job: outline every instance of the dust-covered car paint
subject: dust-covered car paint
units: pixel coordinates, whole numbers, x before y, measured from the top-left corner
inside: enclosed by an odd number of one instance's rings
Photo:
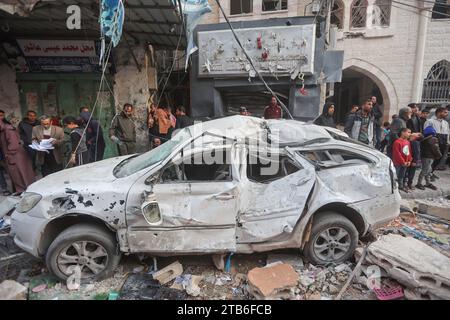
[[[341,139],[346,134],[338,135],[332,130],[292,120],[264,120],[252,117],[234,116],[194,125],[177,134],[172,140],[145,154],[115,158],[55,173],[31,185],[22,197],[39,194],[42,198],[26,213],[15,211],[12,216],[12,231],[17,245],[37,257],[43,256],[55,237],[65,228],[80,221],[102,225],[115,234],[119,250],[125,253],[144,252],[158,255],[237,252],[247,253],[284,248],[301,248],[308,239],[306,230],[317,212],[330,211],[345,215],[355,226],[361,236],[374,227],[399,215],[400,198],[395,181],[395,174],[389,158],[374,149]],[[186,159],[204,158],[207,152],[216,155],[219,151],[227,154],[229,165],[218,166],[212,179],[191,179],[187,176]],[[261,161],[267,158],[270,165],[278,161],[279,171],[266,181],[262,174],[251,176],[250,171],[262,168],[249,163],[255,156]],[[203,161],[199,166],[191,165],[192,174],[199,174]]]

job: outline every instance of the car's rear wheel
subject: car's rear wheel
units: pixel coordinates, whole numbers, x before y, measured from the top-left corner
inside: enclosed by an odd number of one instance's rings
[[[111,233],[100,227],[88,224],[77,224],[66,229],[57,236],[48,249],[46,256],[46,264],[49,271],[57,277],[64,281],[74,273],[74,269],[78,266],[81,272],[80,278],[81,282],[96,281],[106,278],[112,275],[120,260],[120,254],[117,249],[116,241]]]
[[[358,231],[352,222],[342,215],[332,212],[322,212],[313,217],[313,224],[309,241],[306,244],[304,250],[305,257],[313,264],[325,265],[333,263],[337,264],[345,261],[351,257],[357,245],[358,239]]]

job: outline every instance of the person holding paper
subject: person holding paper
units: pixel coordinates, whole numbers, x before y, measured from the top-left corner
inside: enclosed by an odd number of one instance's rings
[[[50,152],[42,151],[38,151],[36,157],[36,162],[38,166],[41,166],[41,171],[43,177],[61,170],[63,166],[63,152],[64,132],[62,128],[51,125],[51,121],[50,117],[44,115],[39,118],[41,124],[33,128],[32,133],[32,140],[38,143],[45,142],[41,144],[45,145],[50,143],[55,148],[52,150],[47,150]],[[51,141],[44,141],[49,139]]]

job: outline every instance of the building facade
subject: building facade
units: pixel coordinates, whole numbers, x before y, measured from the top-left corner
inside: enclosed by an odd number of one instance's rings
[[[335,49],[344,51],[343,79],[341,83],[336,83],[333,91],[326,93],[338,106],[338,121],[342,121],[352,104],[359,104],[365,99],[374,94],[384,105],[384,116],[386,121],[401,108],[412,102],[421,102],[427,104],[450,104],[450,98],[450,12],[450,1],[440,0],[436,3],[432,0],[335,0],[331,3],[332,7],[330,18],[331,26],[337,29],[335,43]],[[220,2],[231,21],[267,19],[278,17],[311,16],[325,14],[326,1],[280,0],[276,1],[256,0],[228,0]],[[209,0],[213,12],[204,16],[201,23],[210,24],[224,21],[215,0]]]

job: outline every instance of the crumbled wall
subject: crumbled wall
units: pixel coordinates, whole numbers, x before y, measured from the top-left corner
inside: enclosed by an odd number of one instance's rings
[[[0,109],[5,111],[6,117],[9,120],[14,124],[12,125],[17,125],[21,118],[21,113],[19,93],[18,86],[16,82],[16,75],[15,71],[5,64],[0,64]]]
[[[115,52],[116,72],[114,86],[114,94],[116,111],[120,113],[125,103],[130,103],[134,106],[135,110],[134,114],[136,119],[137,145],[137,152],[143,152],[147,151],[149,147],[148,138],[148,133],[146,125],[147,115],[147,105],[150,95],[149,95],[147,74],[145,66],[145,48],[141,46],[132,47],[132,50],[141,68],[141,71],[138,70],[131,53],[129,49],[124,46],[119,46]]]

